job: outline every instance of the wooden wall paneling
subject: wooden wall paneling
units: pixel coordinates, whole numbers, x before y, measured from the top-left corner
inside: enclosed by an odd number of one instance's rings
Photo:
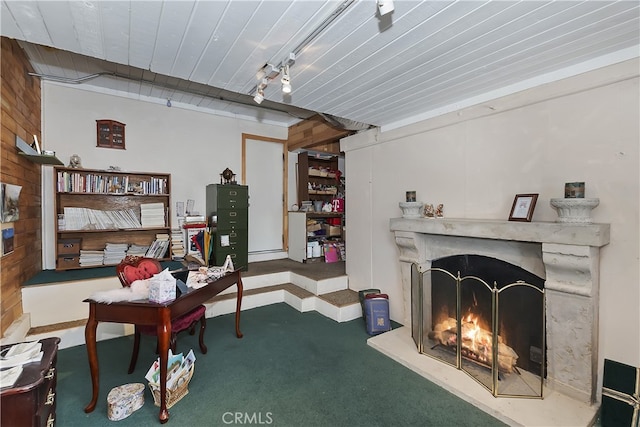
[[[289,151],[295,151],[301,149],[320,151],[336,154],[340,154],[339,139],[354,133],[352,131],[334,128],[330,125],[320,116],[316,115],[289,128],[288,138],[287,142]]]
[[[12,223],[14,230],[14,251],[0,258],[1,298],[1,331],[3,335],[9,326],[22,315],[21,285],[42,270],[41,201],[41,179],[42,167],[19,155],[15,143],[16,134],[29,143],[36,134],[41,144],[41,88],[39,79],[27,74],[33,71],[24,53],[15,40],[2,37],[0,41],[1,47],[1,62],[0,83],[2,99],[1,104],[1,132],[0,183],[18,185],[22,187],[19,199],[20,219]]]

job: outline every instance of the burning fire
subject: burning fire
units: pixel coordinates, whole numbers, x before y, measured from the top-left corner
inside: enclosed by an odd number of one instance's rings
[[[492,350],[493,346],[493,334],[481,326],[484,322],[476,315],[469,311],[461,320],[461,334],[462,338],[461,347],[462,356],[486,365],[491,365],[493,358]],[[428,334],[429,338],[436,341],[440,344],[449,347],[457,347],[457,321],[453,318],[448,318],[436,325],[433,331]],[[518,357],[513,349],[504,343],[502,337],[498,336],[498,366],[500,371],[510,373],[515,369]]]

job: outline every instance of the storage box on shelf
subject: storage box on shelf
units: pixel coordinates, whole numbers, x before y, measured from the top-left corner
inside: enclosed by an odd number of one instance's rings
[[[106,265],[99,262],[100,253],[110,244],[121,244],[143,246],[150,246],[159,234],[169,234],[171,174],[86,169],[55,167],[54,172],[55,213],[58,218],[56,226],[56,270],[63,270],[92,267]],[[168,251],[159,256],[163,259],[170,259],[172,254]],[[83,254],[92,257],[91,262],[83,263]],[[108,265],[116,265],[112,262],[108,261]]]

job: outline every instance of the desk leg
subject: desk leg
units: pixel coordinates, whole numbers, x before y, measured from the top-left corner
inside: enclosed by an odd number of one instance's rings
[[[159,419],[162,424],[166,423],[169,419],[170,414],[166,406],[166,386],[167,374],[168,354],[171,331],[171,327],[170,310],[166,308],[162,308],[160,311],[161,322],[157,326],[158,349],[160,362],[160,406]]]
[[[99,388],[99,374],[96,341],[96,331],[98,323],[95,318],[95,303],[90,303],[90,312],[88,320],[85,327],[85,339],[91,376],[92,386],[92,398],[89,404],[84,409],[85,413],[92,412],[95,408],[97,403]]]
[[[243,288],[242,280],[240,276],[238,276],[237,287],[237,296],[236,313],[235,322],[236,334],[238,338],[242,338],[243,335],[239,328],[240,322],[241,304],[242,300]]]

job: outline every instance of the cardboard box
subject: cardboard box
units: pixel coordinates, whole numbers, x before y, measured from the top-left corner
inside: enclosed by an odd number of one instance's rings
[[[80,253],[81,239],[59,239],[57,245],[58,256],[70,254],[79,255]]]
[[[312,232],[320,230],[322,228],[321,224],[317,223],[313,224],[307,224],[307,232]]]
[[[77,254],[68,254],[70,255],[61,256],[57,258],[57,269],[64,269],[79,268],[80,264],[79,260],[80,256]]]
[[[338,226],[336,226],[328,224],[323,224],[322,226],[326,233],[326,235],[332,237],[341,235],[341,228]]]

